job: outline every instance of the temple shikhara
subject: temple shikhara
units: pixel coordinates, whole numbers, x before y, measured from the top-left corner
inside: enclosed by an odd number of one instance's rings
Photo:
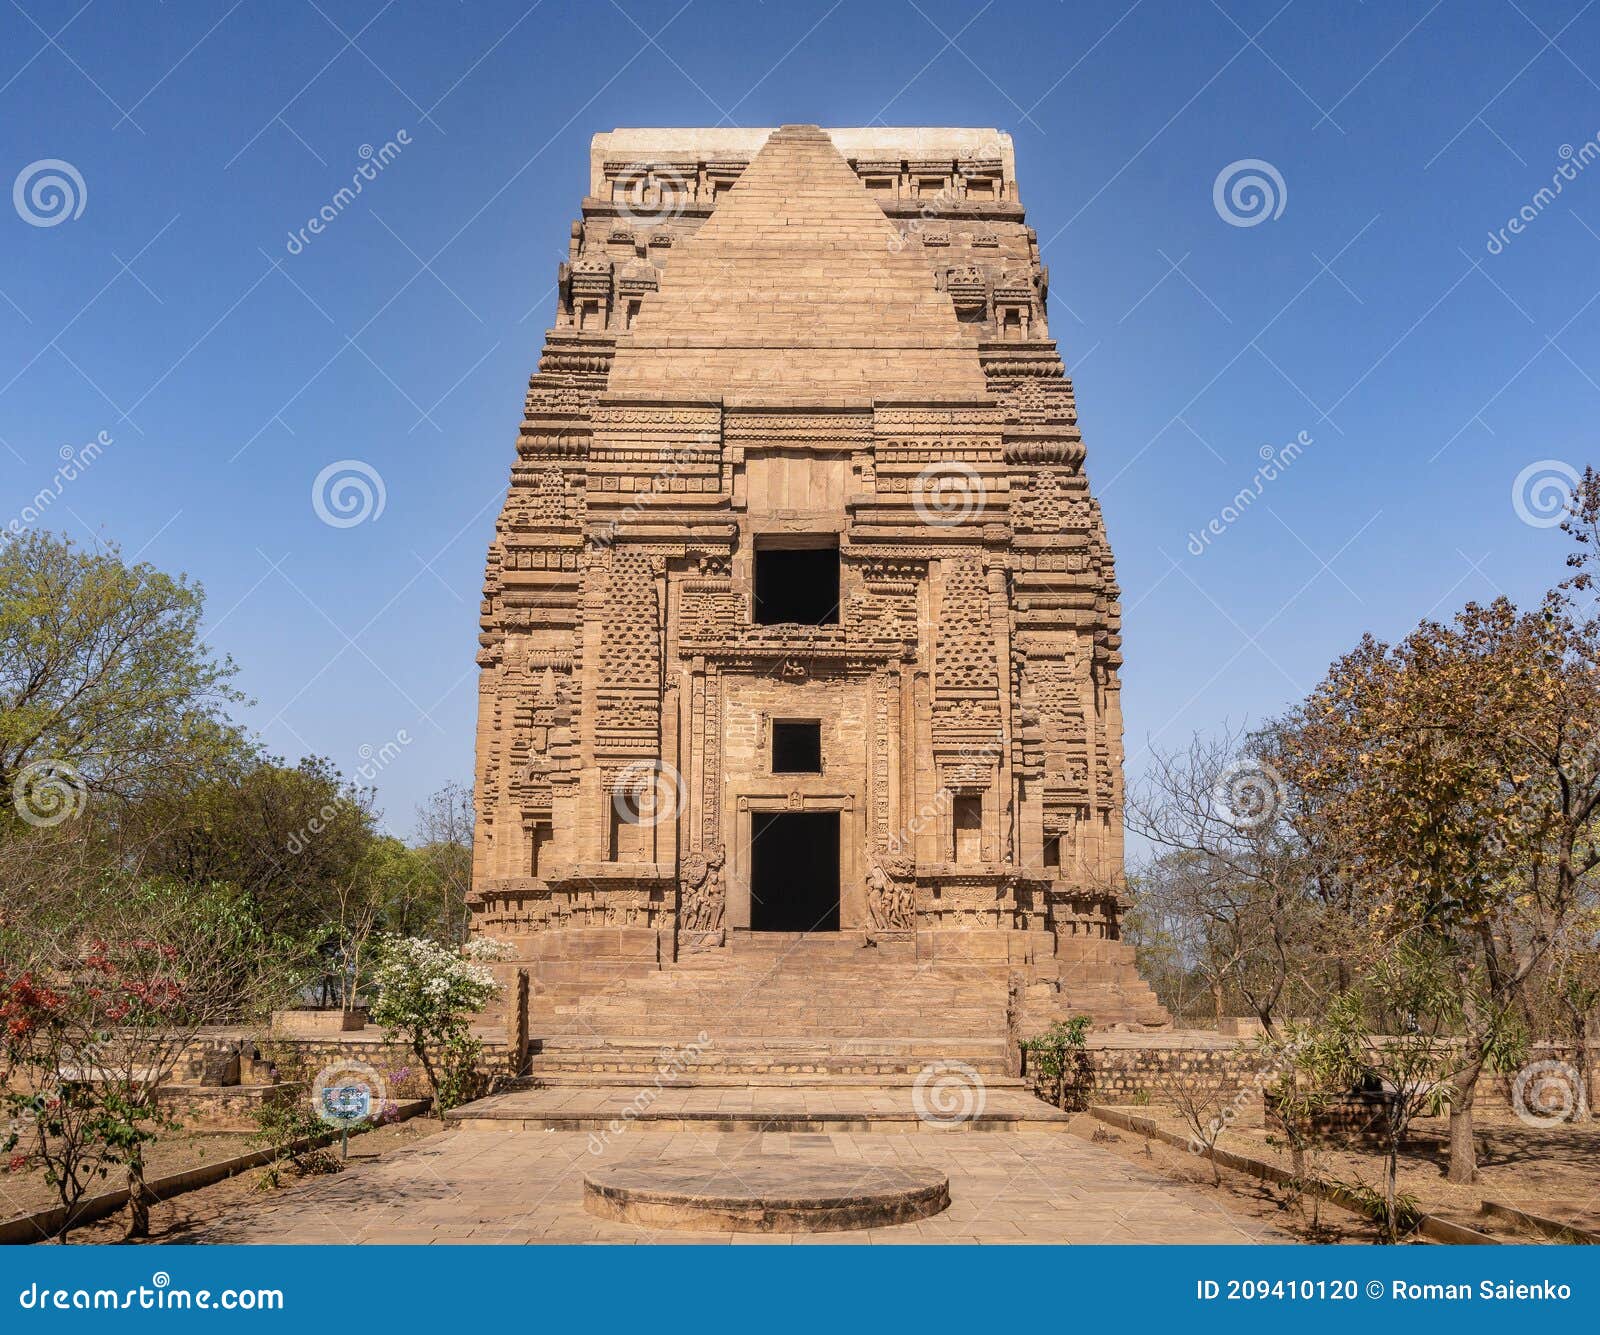
[[[557,313],[529,388],[507,496],[488,555],[479,654],[474,931],[509,942],[531,982],[527,1023],[547,1062],[707,1031],[752,1068],[802,1046],[822,1070],[897,1070],[943,1054],[998,1071],[1017,1035],[1080,1012],[1104,1025],[1156,1026],[1167,1020],[1118,936],[1123,884],[1119,591],[1100,510],[1089,489],[1073,391],[1047,323],[1048,277],[1021,203],[1010,136],[990,129],[622,129],[593,138],[588,190],[559,274]]]

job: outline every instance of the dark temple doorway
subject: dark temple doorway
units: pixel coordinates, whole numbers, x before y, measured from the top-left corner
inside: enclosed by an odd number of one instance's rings
[[[752,812],[751,839],[751,929],[758,931],[811,932],[839,930],[839,812]]]

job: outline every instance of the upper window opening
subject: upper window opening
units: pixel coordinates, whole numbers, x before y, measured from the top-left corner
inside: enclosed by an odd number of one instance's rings
[[[755,555],[754,622],[763,625],[791,624],[814,625],[833,625],[839,622],[840,581],[838,545],[835,537],[828,546],[792,548],[758,546]]]

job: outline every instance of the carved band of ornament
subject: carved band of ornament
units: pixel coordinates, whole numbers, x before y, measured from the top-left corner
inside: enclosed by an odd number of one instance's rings
[[[898,464],[909,465],[930,459],[957,458],[996,463],[1000,461],[1003,437],[997,431],[994,435],[974,438],[967,434],[918,439],[880,439],[875,444],[876,465],[880,471]]]
[[[589,442],[587,437],[576,437],[568,436],[556,437],[534,434],[525,428],[517,442],[517,451],[520,458],[534,460],[571,460],[581,464],[589,455]]]
[[[899,654],[907,642],[907,638],[851,634],[847,642],[842,639],[827,643],[812,643],[758,638],[742,632],[743,628],[732,627],[711,632],[686,632],[679,641],[682,651],[719,657],[725,655],[758,656],[781,660],[837,660],[857,654],[880,658]]]
[[[915,645],[913,640],[897,641],[883,640],[852,643],[848,649],[798,652],[785,652],[776,648],[739,646],[722,637],[684,637],[679,644],[679,657],[684,661],[702,659],[709,665],[728,671],[772,671],[790,667],[790,675],[820,676],[825,675],[870,676],[895,663],[914,661]]]
[[[990,375],[1043,375],[1065,380],[1065,366],[1051,342],[1042,341],[1035,343],[1022,342],[998,344],[980,344],[979,351],[980,366]]]
[[[557,417],[567,416],[584,418],[595,403],[593,394],[575,388],[546,386],[538,383],[545,378],[536,374],[525,396],[525,404],[529,415],[542,413]]]
[[[1000,374],[1039,374],[1043,372],[1024,368],[1051,367],[1058,378],[1064,378],[1064,365],[1052,340],[992,343],[982,341],[978,346],[980,365],[987,371]]]
[[[679,440],[663,439],[663,432],[645,436],[630,432],[625,434],[598,436],[590,452],[589,461],[592,471],[603,472],[607,466],[628,465],[693,468],[715,470],[721,467],[722,453],[718,440],[706,433],[682,434]]]
[[[1015,464],[1062,464],[1077,469],[1086,459],[1086,448],[1082,440],[1008,440],[1005,444],[1003,454],[1005,462]]]
[[[793,426],[764,430],[730,426],[725,426],[723,436],[728,444],[741,446],[753,452],[765,448],[773,448],[793,444],[813,445],[819,443],[832,448],[814,451],[818,455],[832,454],[845,455],[853,450],[870,446],[872,439],[870,431],[859,431],[853,428],[833,427],[804,428]]]
[[[602,375],[610,371],[610,354],[598,355],[561,350],[542,354],[539,365],[541,371],[548,372],[594,373]]]
[[[723,415],[719,407],[670,407],[648,408],[601,404],[594,409],[595,423],[614,424],[661,424],[699,426],[714,428],[720,427]]]
[[[608,353],[615,351],[616,339],[613,335],[588,331],[566,330],[553,330],[547,332],[545,346],[547,350],[559,348],[576,349],[591,349]]]
[[[537,570],[541,569],[575,571],[579,569],[581,549],[575,546],[568,546],[507,544],[505,569],[509,571]],[[518,594],[507,593],[508,606],[518,606]]]
[[[995,409],[987,404],[946,408],[932,407],[876,408],[872,418],[875,425],[925,425],[931,428],[943,425],[964,425],[973,430],[995,422]]]
[[[821,409],[807,409],[784,412],[774,411],[759,411],[742,408],[727,408],[725,418],[730,428],[745,431],[781,431],[813,429],[824,432],[851,435],[870,430],[872,418],[871,410],[851,408]]]

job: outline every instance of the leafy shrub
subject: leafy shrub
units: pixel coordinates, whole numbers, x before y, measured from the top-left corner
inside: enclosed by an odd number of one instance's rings
[[[331,1128],[314,1113],[308,1101],[296,1100],[288,1103],[264,1102],[253,1114],[258,1129],[250,1136],[250,1143],[269,1149],[274,1156],[263,1169],[256,1183],[258,1190],[274,1190],[284,1185],[285,1174],[291,1172],[297,1177],[340,1172],[344,1166],[326,1143],[331,1135]]]
[[[1087,1092],[1093,1078],[1086,1050],[1086,1039],[1092,1020],[1087,1015],[1077,1015],[1068,1020],[1055,1022],[1042,1034],[1024,1041],[1021,1045],[1036,1086],[1050,1090],[1054,1104],[1061,1108],[1081,1109],[1087,1103]]]

